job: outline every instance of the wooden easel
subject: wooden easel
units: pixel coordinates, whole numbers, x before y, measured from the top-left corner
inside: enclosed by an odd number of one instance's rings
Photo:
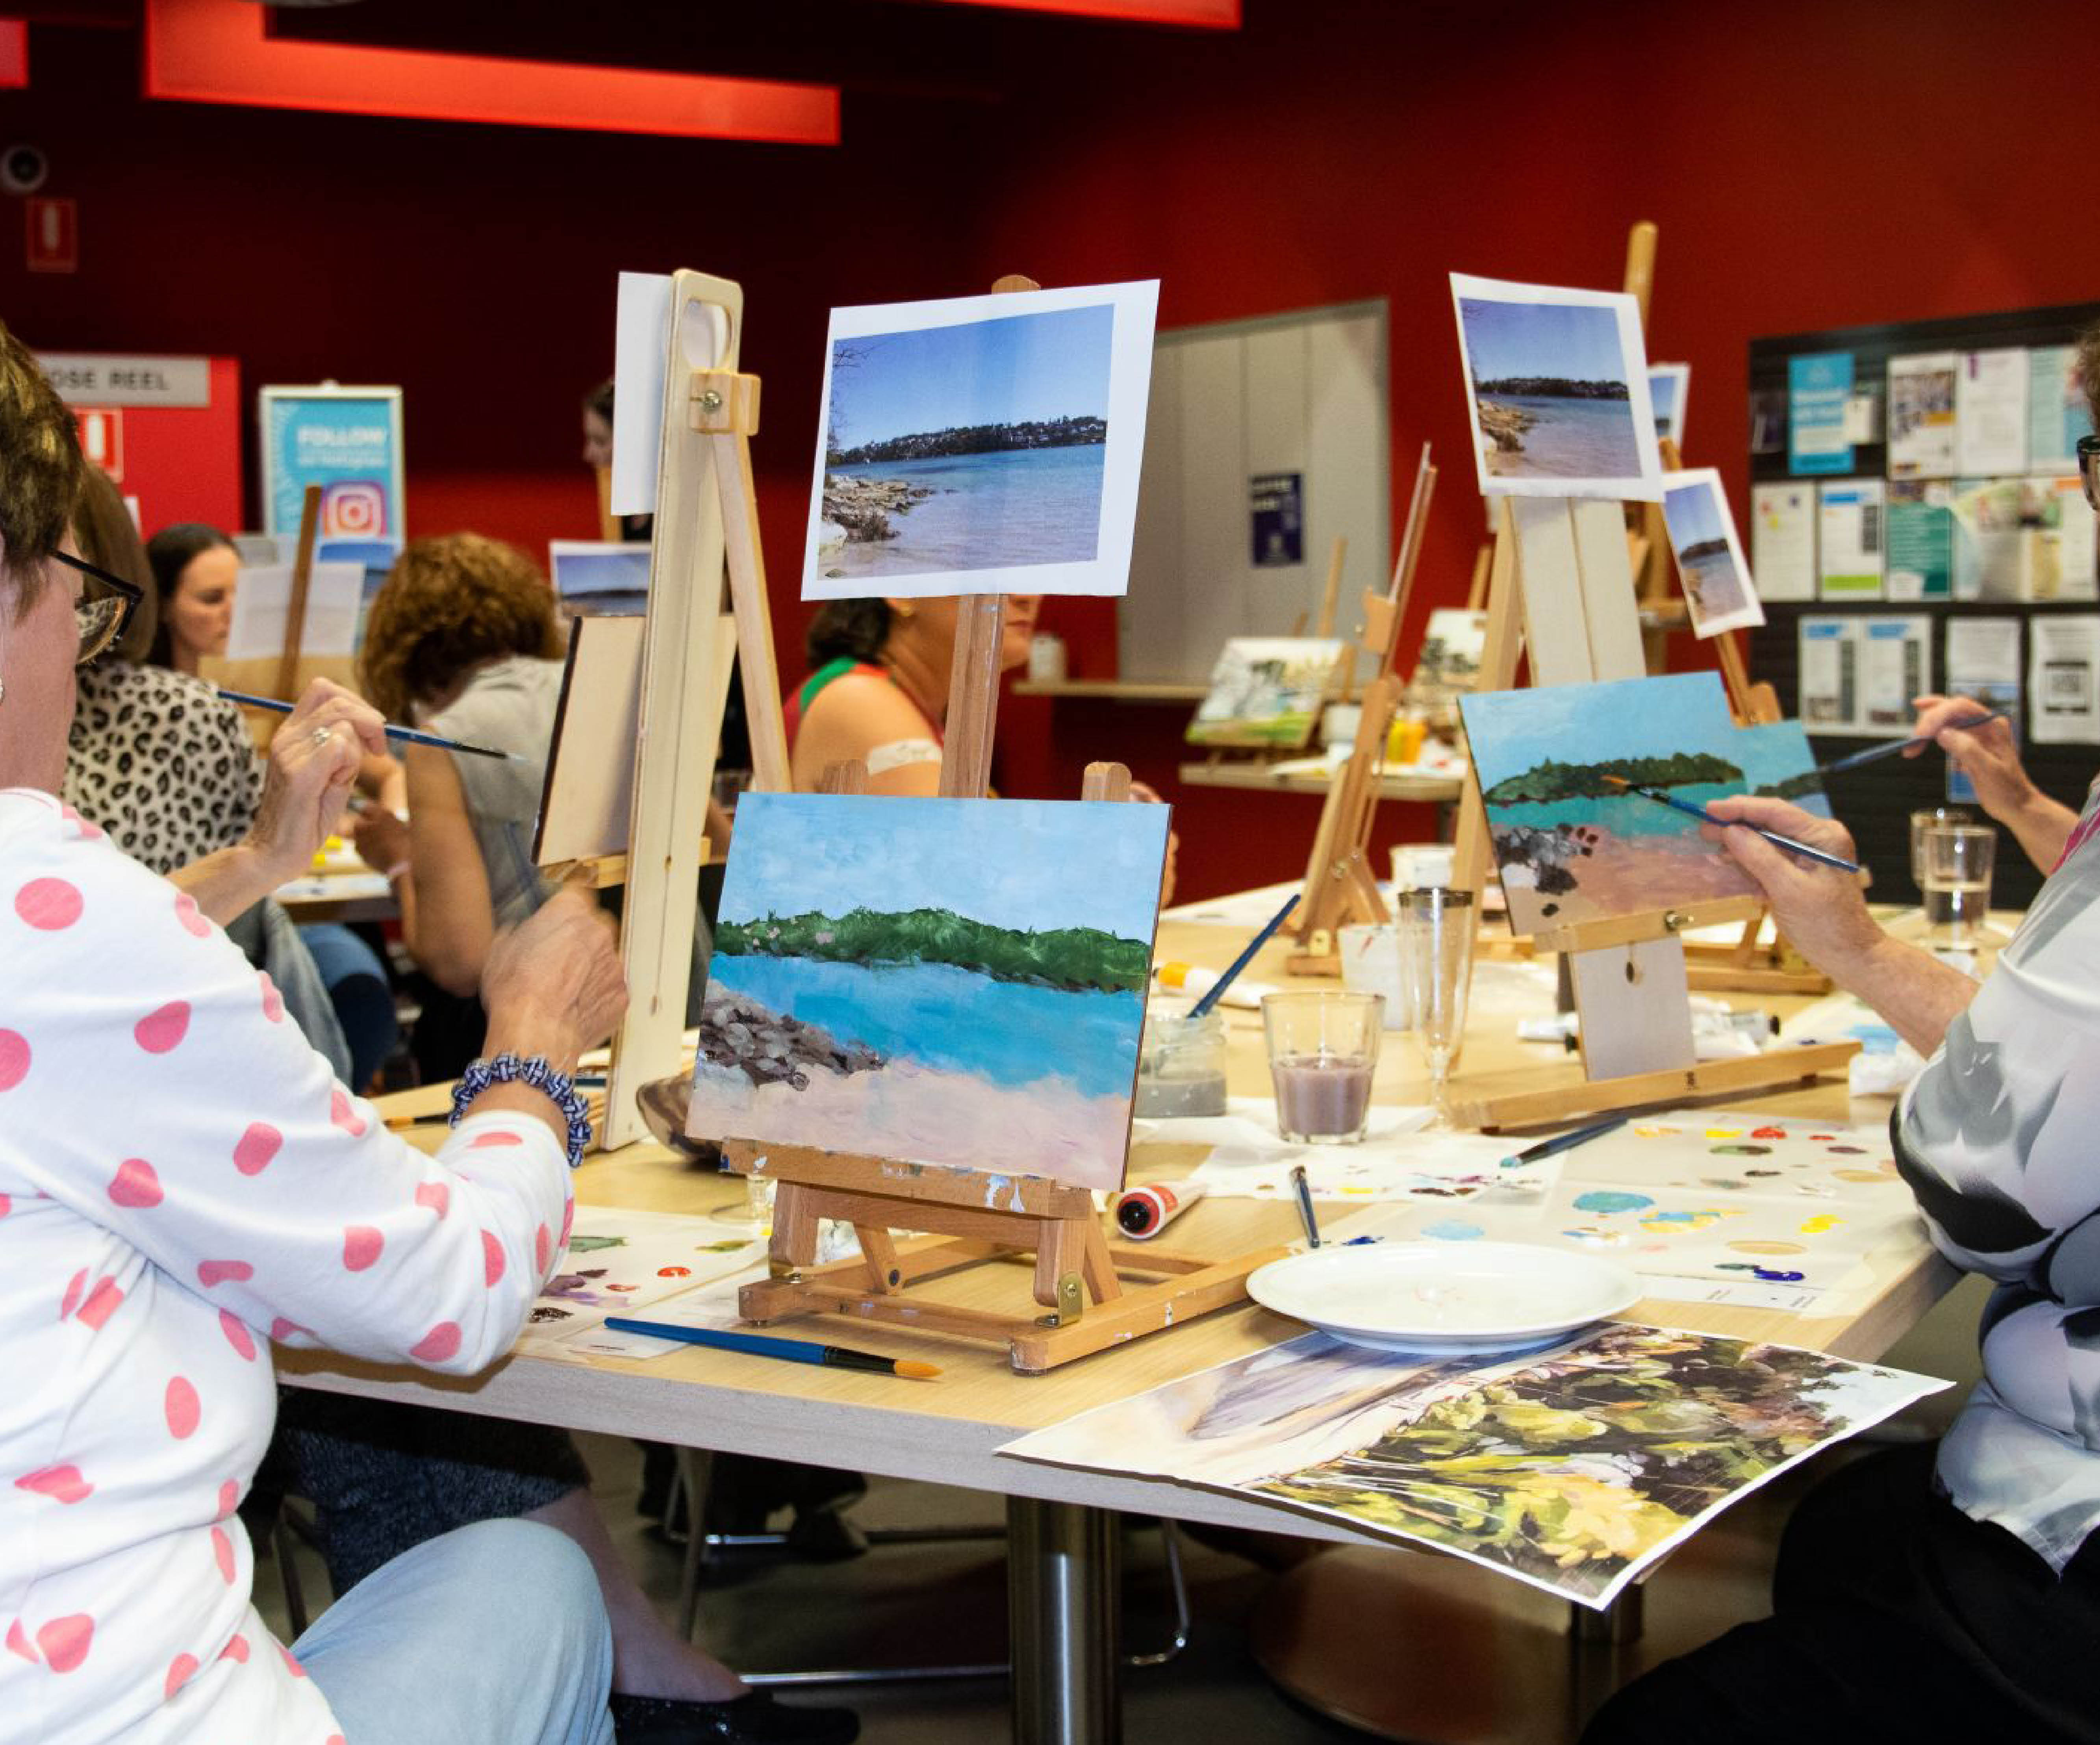
[[[744,1319],[762,1323],[796,1314],[831,1311],[1007,1345],[1013,1369],[1033,1374],[1242,1300],[1248,1274],[1289,1250],[1277,1246],[1214,1262],[1108,1241],[1088,1191],[1049,1179],[730,1139],[723,1146],[730,1168],[776,1182],[770,1279],[743,1288],[739,1305]],[[995,594],[961,598],[939,790],[942,799],[982,798],[987,789],[999,691],[1004,597]],[[933,1301],[911,1287],[937,1275],[1032,1252],[1035,1311],[1007,1314]],[[815,1262],[819,1221],[830,1218],[854,1225],[862,1257],[819,1267]],[[1130,776],[1123,765],[1096,763],[1087,769],[1083,799],[1127,801]],[[825,792],[862,792],[867,771],[857,762],[826,771]],[[1012,276],[996,281],[994,293],[1036,289],[1034,281]],[[1125,1288],[1124,1276],[1153,1281]]]
[[[1762,917],[1762,899],[1745,895],[1604,919],[1534,934],[1535,948],[1567,954],[1579,1013],[1585,1084],[1467,1098],[1461,1081],[1452,1100],[1458,1120],[1481,1128],[1528,1125],[1717,1093],[1763,1090],[1811,1080],[1858,1052],[1854,1041],[1782,1049],[1747,1058],[1698,1063],[1692,1033],[1683,933],[1695,928]],[[1511,497],[1504,499],[1490,584],[1481,688],[1503,691],[1515,685],[1520,615],[1534,686],[1643,677],[1645,665],[1622,509],[1606,501]],[[1477,894],[1484,884],[1489,848],[1478,771],[1469,780],[1458,828],[1454,883]]]
[[[784,792],[792,785],[756,510],[749,443],[758,426],[759,378],[737,372],[743,299],[739,285],[687,270],[674,273],[633,799],[625,865],[598,868],[593,881],[625,883],[621,952],[632,1000],[612,1049],[600,1144],[611,1150],[646,1136],[635,1096],[642,1085],[683,1070],[682,1039],[704,834],[730,666],[722,643],[732,640],[740,658],[757,791]],[[722,610],[726,563],[730,610]]]
[[[1374,678],[1364,692],[1357,736],[1349,758],[1330,785],[1319,820],[1300,901],[1290,926],[1304,949],[1290,960],[1293,974],[1339,974],[1337,930],[1351,922],[1382,922],[1390,918],[1370,864],[1370,841],[1389,730],[1405,686],[1397,669],[1400,635],[1411,593],[1437,473],[1425,443],[1392,581],[1384,595],[1366,590],[1361,599],[1365,618],[1359,643],[1378,662]]]

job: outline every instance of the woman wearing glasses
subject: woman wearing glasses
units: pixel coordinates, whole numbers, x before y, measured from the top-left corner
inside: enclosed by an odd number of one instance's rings
[[[470,1373],[509,1348],[543,1279],[561,1264],[580,1104],[567,1078],[580,1049],[607,1034],[626,997],[607,931],[584,899],[559,896],[496,948],[486,975],[491,1054],[465,1081],[457,1131],[435,1157],[409,1149],[337,1082],[218,926],[310,859],[365,752],[383,745],[377,715],[346,691],[316,683],[279,734],[250,836],[165,881],[126,858],[58,798],[77,666],[116,640],[137,590],[65,550],[82,466],[72,419],[19,342],[0,328],[0,1333],[9,1358],[0,1456],[0,1716],[9,1734],[49,1743],[223,1738],[280,1743],[430,1736],[456,1741],[609,1741],[610,1634],[589,1560],[557,1532],[523,1522],[486,1523],[430,1541],[360,1584],[288,1652],[271,1639],[249,1601],[251,1553],[232,1520],[268,1436],[274,1407],[270,1339]]]
[[[1984,803],[2051,872],[2022,926],[1983,983],[1881,932],[1852,877],[1797,860],[1745,829],[1710,830],[1764,890],[1782,933],[1840,985],[1868,1002],[1929,1061],[1890,1123],[1895,1161],[1946,1258],[1997,1282],[1979,1332],[1983,1376],[1942,1442],[1888,1449],[1848,1464],[1806,1499],[1786,1530],[1774,1579],[1774,1615],[1658,1668],[1607,1703],[1584,1735],[1585,1745],[1698,1739],[1716,1745],[1782,1737],[1802,1745],[1875,1738],[2017,1738],[2027,1745],[2100,1740],[2100,1177],[2092,1167],[2100,1064],[2100,784],[2088,796],[2082,817],[2036,806],[2003,722],[1966,734],[1942,727],[1940,742],[1972,774]],[[1776,800],[1738,796],[1712,810],[1850,855],[1844,828]],[[2080,342],[2080,376],[2100,423],[2100,327]],[[2100,440],[2078,446],[2088,501],[2100,513]],[[1974,705],[1931,699],[1924,721],[1939,724]]]

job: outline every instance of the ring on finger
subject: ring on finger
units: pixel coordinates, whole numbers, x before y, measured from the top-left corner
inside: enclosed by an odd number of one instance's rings
[[[332,729],[326,727],[315,727],[311,735],[311,742],[317,747],[327,744],[333,738]]]

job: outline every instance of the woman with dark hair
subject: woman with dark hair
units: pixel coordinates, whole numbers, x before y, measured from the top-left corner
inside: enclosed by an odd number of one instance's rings
[[[805,644],[813,674],[789,698],[786,711],[792,778],[797,791],[812,791],[831,762],[856,758],[867,765],[871,793],[929,797],[938,793],[942,736],[960,606],[954,598],[854,599],[827,603],[813,619]],[[1026,664],[1040,596],[1005,594],[999,665],[1004,671]]]
[[[202,656],[224,654],[240,560],[231,541],[218,529],[201,523],[184,523],[162,528],[148,542],[147,553],[157,585],[158,624],[148,657],[151,662],[194,677]]]

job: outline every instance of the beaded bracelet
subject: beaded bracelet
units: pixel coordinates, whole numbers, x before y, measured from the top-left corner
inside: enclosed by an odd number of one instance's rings
[[[466,1067],[453,1091],[451,1124],[456,1127],[473,1101],[494,1085],[515,1081],[539,1091],[554,1102],[567,1122],[567,1162],[571,1169],[580,1165],[593,1136],[585,1099],[575,1088],[572,1078],[554,1070],[543,1055],[521,1061],[514,1053],[505,1053],[491,1060],[477,1058]]]

